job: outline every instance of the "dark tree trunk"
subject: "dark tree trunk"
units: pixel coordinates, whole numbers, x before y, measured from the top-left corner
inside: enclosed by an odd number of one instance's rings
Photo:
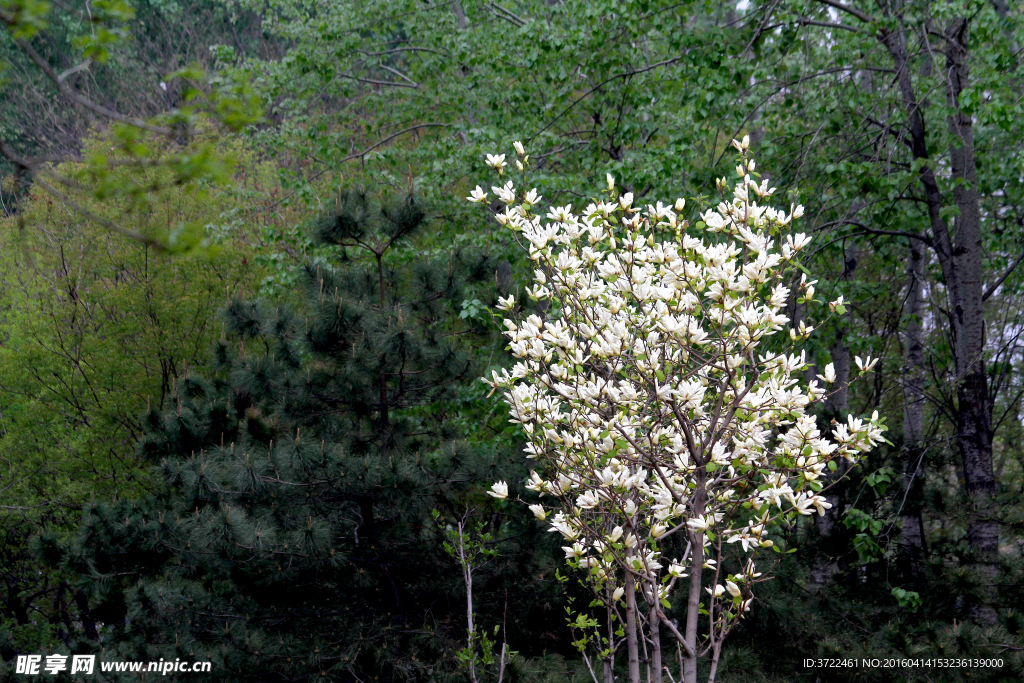
[[[99,641],[99,636],[95,621],[91,613],[85,593],[81,590],[76,590],[74,596],[75,603],[78,609],[79,615],[86,638],[93,641]]]
[[[954,218],[953,235],[942,215],[943,197],[931,163],[922,163],[919,173],[930,220],[930,242],[941,268],[949,305],[949,316],[954,342],[954,367],[956,375],[956,438],[962,459],[965,488],[970,507],[968,540],[972,553],[970,561],[980,583],[979,599],[972,609],[972,617],[983,623],[994,623],[998,558],[998,528],[993,515],[995,480],[992,464],[992,409],[984,360],[983,274],[980,206],[978,197],[972,119],[958,108],[960,95],[969,85],[969,22],[964,17],[949,21],[944,33],[946,105],[952,113],[947,120],[952,140],[950,149],[954,204],[960,214]],[[929,162],[925,121],[915,93],[906,56],[906,35],[901,27],[894,30],[884,29],[878,33],[893,60],[898,88],[908,116],[908,144],[915,159]]]
[[[904,398],[903,443],[903,473],[904,499],[901,510],[901,535],[900,556],[901,572],[915,585],[920,582],[924,547],[924,535],[922,519],[923,469],[922,462],[923,451],[924,373],[924,345],[922,320],[924,305],[924,244],[918,240],[909,240],[907,283],[907,292],[904,307],[905,318],[903,390]]]
[[[959,96],[969,85],[968,53],[969,23],[964,17],[952,20],[947,30],[947,70],[946,85],[947,105],[952,113],[948,121],[950,132],[958,143],[951,146],[952,175],[954,180],[953,197],[960,214],[955,219],[955,247],[952,256],[957,283],[953,313],[954,319],[958,412],[957,436],[963,459],[964,478],[971,511],[967,538],[973,554],[972,561],[980,582],[979,601],[972,609],[972,617],[984,623],[994,623],[998,567],[998,527],[994,517],[995,481],[992,454],[992,403],[989,397],[984,355],[985,335],[981,216],[977,185],[972,118],[959,109]]]
[[[846,339],[849,314],[840,317],[837,323],[835,337],[830,353],[836,376],[833,395],[827,400],[826,409],[837,421],[843,421],[848,411],[848,406],[851,359],[849,346]],[[814,515],[814,521],[820,537],[827,540],[842,512],[839,490],[832,489],[825,496],[832,507],[825,511],[825,515]],[[811,569],[810,578],[811,585],[818,589],[827,586],[838,569],[838,565],[831,556],[818,558]],[[847,283],[853,280],[857,268],[858,254],[856,246],[844,250],[843,261],[843,271],[839,281]],[[838,479],[843,478],[849,469],[849,463],[841,459],[837,473],[827,473],[822,482],[824,486],[830,486]],[[828,542],[823,544],[823,552],[827,555]]]

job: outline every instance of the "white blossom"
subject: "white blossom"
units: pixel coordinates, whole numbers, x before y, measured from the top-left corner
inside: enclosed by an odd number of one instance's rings
[[[825,375],[817,375],[819,379],[826,383],[831,384],[836,381],[836,375],[834,365],[833,363],[828,363],[825,368]]]
[[[500,500],[506,499],[508,495],[508,484],[504,481],[500,481],[492,485],[491,490],[486,493],[491,496]]]
[[[505,161],[505,154],[496,155],[488,154],[486,156],[486,161],[487,165],[496,170],[499,174],[502,174],[504,167],[508,165]]]
[[[475,189],[471,191],[470,195],[467,200],[474,203],[482,203],[486,202],[488,197],[487,193],[483,191],[481,187],[478,184]]]
[[[855,357],[855,361],[858,368],[863,372],[870,372],[878,362],[878,358],[872,359],[870,355],[863,359],[859,356]]]

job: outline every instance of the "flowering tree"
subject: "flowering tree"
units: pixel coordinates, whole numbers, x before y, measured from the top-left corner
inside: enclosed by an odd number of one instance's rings
[[[504,393],[514,423],[520,423],[528,438],[527,457],[539,462],[525,486],[541,497],[530,509],[565,538],[567,563],[580,570],[610,614],[604,677],[610,681],[616,648],[625,641],[630,683],[641,681],[640,652],[647,652],[648,680],[662,680],[661,629],[679,642],[683,681],[696,682],[698,659],[711,654],[709,681],[715,678],[723,640],[751,604],[755,584],[767,579],[754,569],[755,551],[773,545],[766,532],[772,524],[831,507],[821,494],[825,470],[835,470],[838,457],[852,462],[882,439],[878,415],[834,425],[830,438],[821,433],[808,409],[827,392],[817,381],[800,382],[809,364],[800,346],[814,330],[804,320],[793,327],[784,312],[796,258],[811,238],[790,232],[803,207],[791,207],[789,214],[761,204],[776,191],[758,177],[745,140],[733,143],[739,152],[738,181],[726,201],[726,180],[717,183],[724,200],[692,227],[679,216],[686,204],[634,206],[632,193],[617,195],[614,178],[608,177],[608,201],[594,201],[579,216],[568,206],[550,208],[544,220],[535,210],[541,199],[533,189],[520,195],[511,180],[491,189],[506,206],[495,218],[515,232],[537,266],[530,297],[549,301],[546,318],[524,315],[512,295],[498,304],[511,315],[504,323],[517,364],[484,380]],[[678,587],[686,606],[676,610],[678,621],[665,616]],[[801,302],[813,300],[814,285],[803,276],[798,287]],[[504,155],[489,155],[488,162],[502,177],[507,167]],[[524,174],[529,158],[518,141],[516,165]],[[489,493],[499,499],[509,495],[506,482],[498,482]],[[468,200],[485,203],[487,195],[478,185]],[[831,364],[819,378],[826,384],[836,381]],[[875,362],[856,359],[863,373]],[[680,550],[674,558],[664,556],[667,546]],[[841,314],[842,299],[828,305]]]

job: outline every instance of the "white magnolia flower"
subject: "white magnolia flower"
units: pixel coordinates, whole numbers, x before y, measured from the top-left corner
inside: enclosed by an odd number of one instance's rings
[[[538,504],[534,504],[529,506],[530,511],[534,514],[535,518],[541,521],[545,521],[547,514],[543,506]]]
[[[516,152],[520,157],[525,156],[525,149],[520,141],[513,142],[513,146]]]
[[[498,197],[500,201],[506,204],[512,204],[516,199],[516,195],[512,181],[508,181],[504,186],[500,187],[496,186],[492,186],[492,190]]]
[[[508,495],[508,484],[504,481],[500,481],[493,484],[490,491],[486,492],[491,496],[497,499],[502,500],[506,499]]]
[[[567,559],[574,559],[582,557],[586,550],[581,543],[577,542],[570,546],[562,547]]]
[[[836,375],[834,365],[833,363],[828,363],[825,368],[825,375],[817,375],[817,377],[826,383],[830,384],[836,382]]]
[[[720,597],[725,593],[725,589],[721,584],[716,584],[713,589],[710,587],[706,587],[705,590],[716,598]]]
[[[870,355],[863,359],[859,356],[855,357],[855,361],[858,368],[863,372],[870,372],[878,362],[878,358],[872,359]]]
[[[819,515],[823,516],[825,514],[825,510],[832,508],[832,504],[828,502],[825,498],[819,495],[814,495],[808,500],[816,509]]]
[[[475,189],[471,191],[470,196],[466,198],[469,201],[475,203],[482,203],[486,202],[488,197],[487,193],[483,191],[481,187],[478,184]]]
[[[486,161],[487,165],[496,170],[500,175],[507,164],[505,161],[505,154],[496,155],[488,154],[486,156]]]

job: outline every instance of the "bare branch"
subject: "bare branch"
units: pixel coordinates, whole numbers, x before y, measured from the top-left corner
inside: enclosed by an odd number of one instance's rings
[[[490,2],[492,7],[499,11],[501,17],[520,27],[526,24],[527,22],[513,13],[509,10],[495,2]]]
[[[377,85],[390,86],[408,88],[418,88],[418,85],[411,85],[404,83],[398,82],[382,81],[357,77],[353,76],[348,77],[362,83]]]
[[[988,300],[995,292],[998,288],[1017,267],[1024,259],[1024,252],[1022,252],[994,283],[985,291],[982,297],[983,302]]]
[[[806,18],[801,18],[796,21],[802,25],[819,26],[819,27],[839,29],[856,33],[864,33],[861,29],[843,24],[837,23],[822,22],[808,19]]]
[[[89,68],[92,63],[92,59],[86,59],[85,61],[62,72],[58,77],[58,82],[62,82],[71,75],[78,72]]]
[[[169,135],[173,132],[165,127],[154,125],[144,120],[125,116],[92,101],[76,92],[65,84],[62,79],[49,65],[45,59],[25,41],[21,39],[15,39],[15,43],[23,50],[49,80],[53,82],[62,96],[82,106],[99,115],[145,130],[163,135]]]
[[[380,68],[384,69],[409,82],[413,87],[417,88],[421,87],[415,81],[399,71],[385,65],[381,64]]]
[[[849,14],[866,23],[873,23],[874,19],[869,15],[853,7],[841,3],[834,0],[817,0],[818,2],[833,7]]]
[[[614,80],[621,78],[627,78],[631,76],[636,75],[678,62],[683,57],[679,56],[671,59],[661,61],[646,67],[616,74],[606,79],[586,92],[570,104],[565,109],[552,119],[529,138],[531,140],[535,138],[546,130],[578,104],[582,101],[601,88]]]
[[[852,225],[858,228],[864,233],[878,235],[883,235],[901,237],[917,240],[930,246],[932,245],[932,238],[921,234],[902,231],[882,230],[871,228],[859,222],[846,219],[834,221],[820,225],[817,229],[822,230],[831,227],[841,225]]]

